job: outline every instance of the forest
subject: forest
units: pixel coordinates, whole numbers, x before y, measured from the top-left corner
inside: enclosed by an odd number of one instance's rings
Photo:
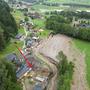
[[[54,31],[54,33],[58,34],[56,33],[64,34],[68,36],[69,36],[80,39],[88,41],[90,41],[90,28],[85,27],[85,28],[80,27],[76,26],[75,28],[75,24],[73,27],[72,25],[73,15],[76,16],[77,19],[82,18],[84,17],[89,19],[90,13],[88,14],[87,12],[86,15],[83,11],[82,14],[78,13],[79,14],[76,14],[72,12],[66,12],[68,13],[64,12],[60,13],[62,14],[58,13],[60,14],[54,12],[54,14],[51,14],[48,18],[47,16],[46,24],[46,28]],[[89,21],[88,24],[89,26]]]
[[[15,21],[12,15],[11,15],[9,6],[6,4],[8,3],[6,3],[2,0],[0,0],[0,51],[4,49],[6,45],[10,40],[10,38],[13,38],[18,32],[17,26]]]

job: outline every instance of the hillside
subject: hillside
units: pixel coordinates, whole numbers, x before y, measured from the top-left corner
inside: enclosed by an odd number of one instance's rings
[[[7,2],[6,4],[3,0],[0,0],[0,50],[3,50],[5,48],[5,44],[9,41],[11,37],[14,37],[17,33],[18,32],[16,23],[14,19],[10,13],[10,9],[8,5],[7,6]]]

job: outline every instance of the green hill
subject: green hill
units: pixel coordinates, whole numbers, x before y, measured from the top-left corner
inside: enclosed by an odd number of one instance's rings
[[[17,33],[18,32],[16,23],[10,12],[10,9],[8,5],[7,6],[7,2],[6,4],[3,0],[0,0],[0,50],[3,50],[5,48],[6,44],[10,39],[10,38],[15,36]]]

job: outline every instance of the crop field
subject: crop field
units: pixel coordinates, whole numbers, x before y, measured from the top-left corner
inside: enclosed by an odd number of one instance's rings
[[[90,11],[90,8],[82,7],[75,7],[73,8],[72,6],[72,8],[68,6],[62,6],[64,5],[58,6],[50,6],[38,4],[34,5],[32,7],[35,11],[41,13],[39,12],[43,13],[49,11],[54,11],[58,10],[56,11],[65,10],[79,10]]]
[[[33,5],[32,8],[34,8],[36,10],[43,10],[41,9],[45,10],[43,9],[47,10],[60,9],[65,8],[63,7],[53,6],[49,6],[37,4],[38,5]]]
[[[90,0],[47,0],[47,2],[56,2],[69,3],[73,3],[86,4],[90,4]]]

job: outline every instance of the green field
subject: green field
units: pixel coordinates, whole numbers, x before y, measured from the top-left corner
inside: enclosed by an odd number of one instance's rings
[[[45,27],[45,19],[33,19],[33,23],[34,23],[36,29],[43,29],[43,31],[42,32],[38,32],[37,34],[40,38],[44,38],[48,36],[51,31],[52,30],[46,30]]]
[[[82,53],[83,51],[86,55],[86,62],[87,68],[86,66],[87,79],[89,85],[90,87],[90,42],[87,42],[79,40],[74,40],[74,42],[77,47],[77,48],[81,50]]]
[[[37,29],[38,28],[44,28],[45,26],[45,20],[43,19],[33,19],[33,22]]]
[[[31,7],[35,10],[34,11],[41,13],[43,13],[49,11],[54,11],[59,10],[57,11],[64,10],[77,10],[88,11],[86,10],[90,11],[90,8],[82,7],[76,7],[72,8],[74,7],[61,6],[50,6],[38,4],[34,5]]]
[[[43,29],[45,30],[41,32],[38,32],[37,34],[40,38],[44,38],[48,37],[49,33],[50,35],[51,30],[47,30]]]
[[[23,34],[25,34],[24,28],[22,27],[21,26],[19,30],[18,28],[18,33]]]
[[[11,13],[15,19],[18,24],[19,22],[24,16],[22,12],[18,10],[15,10],[15,13],[14,11]]]
[[[14,43],[12,42],[17,40],[12,39],[10,43],[8,43],[6,48],[2,51],[0,51],[0,58],[2,58],[6,56],[8,54],[13,53],[11,52],[19,53]],[[17,41],[17,45],[18,47],[22,47],[23,45],[23,41]],[[24,34],[25,33],[23,28],[20,28],[18,31],[19,33]]]
[[[32,8],[34,8],[36,10],[43,10],[41,9],[45,10],[43,9],[48,10],[59,9],[63,9],[57,6],[50,6],[37,4],[38,5],[33,5]]]
[[[47,2],[57,2],[68,3],[72,3],[85,4],[90,4],[90,0],[47,0]]]

